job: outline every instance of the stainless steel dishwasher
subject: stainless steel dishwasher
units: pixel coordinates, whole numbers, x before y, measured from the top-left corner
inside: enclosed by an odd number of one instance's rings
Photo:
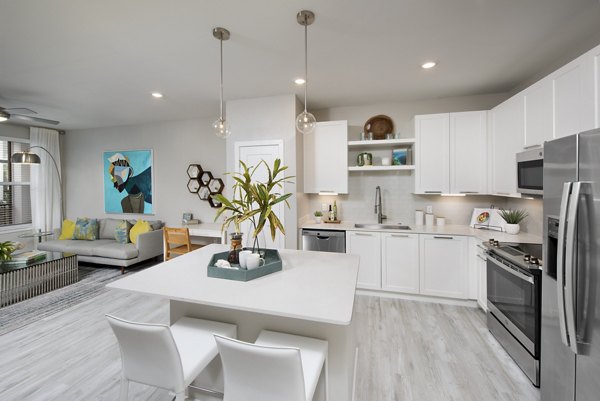
[[[302,232],[302,250],[342,253],[346,253],[345,231],[333,230],[303,229]]]

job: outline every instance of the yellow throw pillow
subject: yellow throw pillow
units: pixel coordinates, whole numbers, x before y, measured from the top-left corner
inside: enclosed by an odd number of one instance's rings
[[[137,221],[133,227],[131,227],[129,235],[130,235],[130,239],[132,243],[136,244],[137,242],[138,237],[140,234],[152,231],[152,227],[151,226],[147,221],[141,220],[137,220]]]
[[[75,222],[71,220],[65,219],[62,224],[61,233],[58,240],[62,240],[73,239],[76,224]]]

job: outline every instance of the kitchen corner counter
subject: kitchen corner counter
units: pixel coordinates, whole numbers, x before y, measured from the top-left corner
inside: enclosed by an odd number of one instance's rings
[[[485,241],[491,238],[497,239],[501,242],[535,243],[542,244],[542,236],[524,232],[514,235],[492,230],[482,229],[475,229],[467,225],[448,225],[440,226],[410,225],[411,230],[368,229],[362,228],[355,228],[355,222],[343,222],[339,224],[321,223],[308,222],[300,226],[304,229],[329,230],[375,232],[397,232],[417,234],[453,235],[464,236],[470,236]]]

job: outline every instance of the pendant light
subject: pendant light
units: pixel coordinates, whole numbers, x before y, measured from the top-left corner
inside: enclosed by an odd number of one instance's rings
[[[296,126],[297,130],[304,134],[312,133],[316,124],[316,120],[313,114],[309,113],[307,110],[307,88],[308,84],[307,69],[308,62],[307,61],[307,27],[313,23],[315,19],[315,15],[313,12],[306,10],[302,10],[297,15],[297,21],[300,25],[304,26],[305,34],[305,73],[304,80],[305,78],[304,89],[304,111],[297,116],[296,121]]]
[[[221,27],[217,27],[213,29],[213,36],[220,41],[220,117],[213,123],[213,127],[215,135],[219,137],[224,139],[228,137],[231,133],[227,122],[225,116],[223,97],[223,41],[230,39],[230,32],[226,29]]]

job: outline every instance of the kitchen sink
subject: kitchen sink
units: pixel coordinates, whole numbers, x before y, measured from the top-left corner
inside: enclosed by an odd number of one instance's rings
[[[355,228],[373,229],[390,230],[411,230],[410,226],[399,224],[378,224],[374,223],[362,224],[357,223],[356,225],[355,223]]]

